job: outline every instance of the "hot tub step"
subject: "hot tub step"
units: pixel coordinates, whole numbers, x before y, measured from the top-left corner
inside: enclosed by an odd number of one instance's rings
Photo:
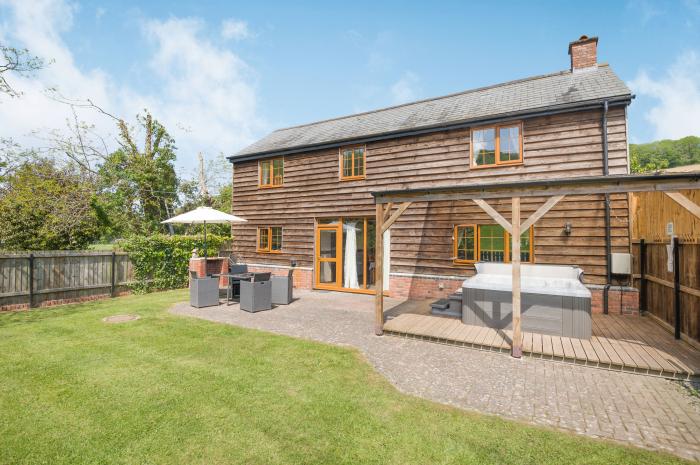
[[[444,316],[456,317],[461,318],[461,294],[458,301],[453,299],[451,295],[449,299],[441,299],[431,304],[431,314],[435,315]]]

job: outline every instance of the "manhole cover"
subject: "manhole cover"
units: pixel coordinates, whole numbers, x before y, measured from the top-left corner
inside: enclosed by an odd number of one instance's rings
[[[102,319],[103,322],[108,323],[120,323],[137,320],[140,319],[140,315],[114,315],[112,316],[106,317]]]

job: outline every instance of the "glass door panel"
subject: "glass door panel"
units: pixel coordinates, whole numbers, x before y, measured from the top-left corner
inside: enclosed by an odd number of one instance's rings
[[[340,287],[340,275],[338,271],[340,259],[338,255],[339,247],[339,241],[341,237],[339,233],[339,225],[318,225],[317,232],[316,248],[317,252],[316,263],[316,282],[319,287],[334,288]]]

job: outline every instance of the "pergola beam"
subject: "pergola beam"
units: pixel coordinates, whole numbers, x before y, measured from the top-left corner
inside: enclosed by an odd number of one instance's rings
[[[665,194],[677,203],[686,209],[686,210],[699,219],[700,219],[700,206],[695,203],[690,199],[681,193],[679,192],[665,192]]]
[[[674,192],[685,189],[700,189],[700,173],[681,173],[677,174],[643,175],[616,175],[525,181],[506,183],[475,184],[462,186],[430,187],[402,190],[393,190],[372,192],[376,203],[415,201],[464,200],[524,197],[545,197],[563,195],[580,195],[659,191],[666,192]]]

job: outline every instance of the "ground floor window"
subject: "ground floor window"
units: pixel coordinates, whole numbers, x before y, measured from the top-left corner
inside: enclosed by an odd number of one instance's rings
[[[257,252],[272,253],[281,252],[282,248],[282,227],[258,227],[257,236]]]
[[[476,225],[471,225],[455,225],[454,230],[454,253],[453,257],[455,263],[473,263],[477,261],[496,262],[511,262],[512,254],[510,250],[510,236],[502,226],[490,224]],[[531,227],[521,235],[521,262],[532,262],[533,254],[533,228]]]

